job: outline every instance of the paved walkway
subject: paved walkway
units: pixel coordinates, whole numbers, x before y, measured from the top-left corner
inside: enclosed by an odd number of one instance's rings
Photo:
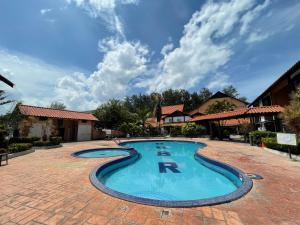
[[[208,207],[170,209],[141,205],[113,198],[99,191],[92,186],[89,180],[89,174],[94,167],[109,159],[86,159],[74,158],[69,154],[75,151],[100,146],[106,147],[116,145],[112,142],[103,141],[65,144],[63,148],[48,150],[39,150],[34,153],[10,160],[8,166],[0,167],[0,224],[82,224],[117,225],[121,224],[134,225],[178,225],[225,224],[229,225],[250,224],[271,224],[292,225],[300,224],[300,163],[290,161],[286,158],[265,151],[259,148],[241,144],[205,140],[201,140],[209,145],[201,153],[208,156],[231,164],[246,172],[260,174],[265,179],[254,181],[254,188],[244,197],[231,203]]]

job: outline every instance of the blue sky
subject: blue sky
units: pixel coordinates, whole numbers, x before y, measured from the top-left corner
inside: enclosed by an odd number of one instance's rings
[[[160,91],[170,88],[183,88],[193,91],[206,87],[216,91],[229,84],[236,86],[239,92],[250,101],[254,98],[300,58],[300,2],[296,0],[227,0],[221,1],[177,0],[63,0],[1,0],[0,5],[0,73],[11,79],[17,85],[13,90],[0,84],[7,92],[10,98],[22,101],[27,104],[46,106],[55,100],[64,102],[70,109],[81,110],[92,109],[111,98],[121,98],[134,93]]]

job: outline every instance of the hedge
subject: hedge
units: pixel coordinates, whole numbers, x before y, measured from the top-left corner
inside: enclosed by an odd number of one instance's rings
[[[62,137],[54,136],[53,136],[49,138],[50,143],[53,145],[59,145],[62,141]]]
[[[62,138],[60,137],[51,137],[50,136],[49,141],[37,141],[33,142],[33,145],[38,147],[45,146],[53,146],[58,145],[62,142]]]
[[[291,153],[296,155],[300,155],[300,137],[297,138],[297,146],[291,146],[279,144],[277,142],[277,138],[273,138],[273,137],[271,138],[263,138],[262,141],[264,145],[268,148],[277,150],[283,152],[287,152],[288,154],[288,148],[292,149],[291,150]]]
[[[15,153],[25,151],[31,148],[32,146],[32,144],[30,143],[12,143],[14,144],[10,144],[8,147],[8,153]]]
[[[177,126],[174,126],[170,127],[170,135],[174,137],[182,135],[182,132],[181,127]]]
[[[4,148],[0,148],[0,154],[3,153],[9,152],[8,151],[8,150]]]
[[[19,138],[13,137],[15,138],[11,138],[9,141],[10,144],[15,143],[32,143],[36,141],[38,141],[41,139],[38,137],[22,137],[24,138],[17,137]]]
[[[250,138],[252,138],[254,144],[258,146],[260,146],[262,142],[262,138],[275,138],[276,136],[276,132],[266,131],[253,131],[249,133]]]
[[[186,123],[182,128],[182,133],[184,136],[191,137],[195,137],[203,135],[205,132],[205,127],[197,124],[195,123]]]

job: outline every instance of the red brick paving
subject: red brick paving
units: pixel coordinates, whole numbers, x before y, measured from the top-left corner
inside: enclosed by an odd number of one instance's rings
[[[104,141],[65,144],[63,148],[48,150],[41,150],[31,154],[12,159],[7,166],[0,167],[1,184],[0,189],[0,224],[25,224],[33,225],[58,224],[119,225],[123,224],[132,225],[208,225],[213,224],[228,225],[251,224],[273,224],[292,225],[300,224],[300,163],[291,161],[284,157],[267,152],[259,148],[241,144],[200,139],[209,145],[205,149],[201,150],[202,154],[235,166],[246,172],[259,174],[265,179],[254,181],[254,188],[244,197],[231,203],[208,207],[183,208],[164,208],[142,205],[117,199],[100,192],[92,186],[89,180],[89,174],[97,165],[111,159],[88,159],[74,158],[69,154],[75,151],[100,146],[114,146],[114,142]]]

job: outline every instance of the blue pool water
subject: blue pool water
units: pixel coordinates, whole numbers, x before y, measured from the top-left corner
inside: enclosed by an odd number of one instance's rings
[[[216,166],[210,165],[206,162],[197,161],[195,158],[195,153],[197,149],[204,147],[201,143],[174,141],[144,141],[140,142],[127,142],[122,145],[133,148],[140,153],[141,158],[131,164],[112,171],[106,174],[98,174],[98,180],[107,187],[115,191],[138,197],[151,199],[173,201],[178,201],[204,199],[216,197],[228,194],[234,192],[241,184],[240,179],[236,176],[228,171],[224,171]]]
[[[129,155],[129,153],[121,149],[113,149],[107,148],[109,149],[98,149],[86,150],[77,152],[73,155],[77,156],[75,157],[91,158],[111,157],[118,156],[125,156]]]

